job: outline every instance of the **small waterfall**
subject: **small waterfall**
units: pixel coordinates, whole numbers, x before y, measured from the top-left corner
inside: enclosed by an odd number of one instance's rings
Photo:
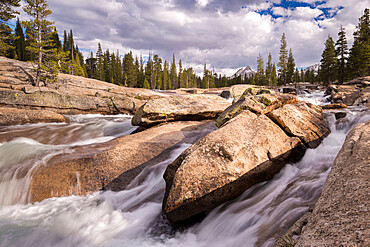
[[[70,147],[105,142],[119,136],[126,135],[136,129],[130,123],[131,117],[125,115],[117,116],[85,115],[79,115],[77,116],[69,116],[70,124],[35,124],[19,126],[4,127],[0,129],[0,141],[6,141],[0,144],[0,206],[16,204],[17,203],[24,204],[30,201],[30,193],[29,189],[32,173],[38,166],[46,164],[49,159],[56,155],[70,151]],[[27,138],[21,136],[23,135],[27,135]]]

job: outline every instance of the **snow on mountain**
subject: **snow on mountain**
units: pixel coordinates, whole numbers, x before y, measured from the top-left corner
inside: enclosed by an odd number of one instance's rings
[[[251,76],[256,74],[256,72],[252,70],[252,69],[249,65],[244,68],[242,68],[238,69],[236,73],[230,77],[230,79],[240,76],[243,78],[246,76],[248,78],[252,77]]]
[[[304,69],[304,72],[307,72],[309,70],[313,70],[315,75],[318,75],[319,70],[320,66],[320,64],[316,64],[309,66]]]

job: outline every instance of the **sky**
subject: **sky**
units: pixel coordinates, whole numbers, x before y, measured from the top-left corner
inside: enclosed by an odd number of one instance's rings
[[[307,0],[272,0],[268,1],[256,0],[100,0],[47,0],[53,13],[49,18],[54,21],[61,38],[64,30],[73,30],[75,41],[86,57],[91,51],[96,52],[98,43],[101,43],[103,50],[118,51],[123,55],[131,50],[134,55],[147,57],[150,51],[168,61],[172,61],[172,54],[175,53],[177,63],[180,58],[185,67],[192,67],[201,75],[205,62],[208,68],[215,68],[216,72],[230,76],[239,68],[249,65],[256,70],[257,57],[260,52],[266,63],[268,52],[272,53],[274,62],[278,62],[281,34],[286,33],[288,48],[292,49],[297,67],[304,67],[319,63],[325,40],[329,34],[336,40],[341,25],[345,28],[349,45],[353,43],[353,33],[360,17],[366,7],[370,8],[370,0],[329,0],[325,1]],[[21,19],[28,18],[21,14]]]

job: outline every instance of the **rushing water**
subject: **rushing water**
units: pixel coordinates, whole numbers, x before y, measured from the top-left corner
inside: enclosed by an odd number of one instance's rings
[[[161,213],[161,207],[165,186],[162,176],[166,166],[192,144],[185,144],[174,151],[169,159],[154,166],[145,168],[126,190],[119,192],[99,192],[86,196],[75,196],[48,199],[34,204],[14,203],[27,201],[22,192],[10,201],[8,194],[12,195],[15,187],[27,185],[20,180],[31,178],[24,175],[28,169],[47,161],[55,153],[68,152],[68,147],[106,141],[118,136],[131,133],[134,129],[130,124],[127,116],[110,117],[96,116],[80,116],[70,117],[70,124],[46,124],[9,127],[0,129],[0,160],[0,205],[0,246],[187,246],[272,246],[276,236],[283,234],[295,220],[299,218],[319,196],[332,163],[350,129],[357,124],[370,119],[368,112],[358,108],[350,108],[346,110],[347,120],[336,123],[333,113],[325,113],[332,132],[317,149],[308,150],[300,162],[286,165],[272,180],[255,185],[238,198],[222,205],[215,209],[201,222],[189,228],[175,229],[168,223]],[[318,91],[316,95],[302,95],[301,98],[317,104],[326,104],[322,94]]]

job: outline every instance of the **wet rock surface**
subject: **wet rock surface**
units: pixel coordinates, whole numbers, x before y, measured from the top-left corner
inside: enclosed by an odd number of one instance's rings
[[[293,159],[299,159],[304,153],[305,148],[299,138],[287,136],[277,125],[264,115],[259,116],[249,111],[245,111],[230,121],[220,129],[204,137],[180,155],[167,169],[164,176],[166,183],[166,192],[163,207],[163,211],[171,221],[181,221],[202,213],[207,212],[226,201],[235,198],[248,188],[257,183],[269,179],[281,169],[285,163]]]
[[[132,120],[132,124],[135,126],[141,126],[148,127],[156,125],[163,122],[196,120],[214,119],[228,107],[230,103],[224,99],[216,95],[206,95],[180,95],[150,100],[141,107],[135,114]]]
[[[167,169],[164,176],[166,183],[166,191],[163,206],[163,211],[169,220],[176,222],[187,220],[192,217],[208,212],[225,201],[235,198],[248,188],[257,183],[271,178],[287,163],[293,160],[297,161],[303,156],[306,146],[311,148],[315,147],[330,133],[321,108],[306,102],[285,105],[267,114],[256,114],[246,109],[237,114],[218,129],[203,138],[181,154]]]
[[[298,102],[300,103],[286,105],[269,113],[268,116],[283,129],[290,136],[295,136],[297,137],[310,148],[314,148],[318,146],[324,138],[330,134],[330,130],[324,118],[322,109],[318,106],[305,102]]]
[[[54,122],[58,123],[67,121],[64,116],[51,111],[43,110],[25,110],[13,108],[0,108],[0,126],[18,125],[23,124],[43,123]]]
[[[311,215],[302,229],[295,246],[369,246],[370,234],[369,209],[369,193],[370,181],[369,177],[370,171],[370,159],[369,155],[370,145],[370,121],[355,127],[347,136],[342,148],[335,159],[334,163],[325,183],[322,194],[316,204]]]
[[[194,121],[190,122],[178,122],[165,124],[134,134],[117,138],[111,141],[105,143],[95,144],[72,148],[70,152],[58,155],[49,160],[46,165],[40,166],[33,172],[33,177],[31,185],[31,202],[40,201],[44,199],[57,196],[82,195],[103,189],[116,190],[122,190],[146,167],[157,163],[166,159],[172,149],[184,143],[193,143],[200,138],[216,129],[216,127],[213,121],[209,121],[197,122]]]
[[[294,104],[298,102],[297,98],[295,96],[288,94],[267,94],[253,95],[249,95],[247,90],[247,94],[243,95],[238,101],[230,106],[223,112],[219,116],[216,121],[217,126],[221,126],[231,119],[233,118],[242,112],[246,110],[250,111],[257,114],[266,114],[273,110],[278,108],[286,104]]]

